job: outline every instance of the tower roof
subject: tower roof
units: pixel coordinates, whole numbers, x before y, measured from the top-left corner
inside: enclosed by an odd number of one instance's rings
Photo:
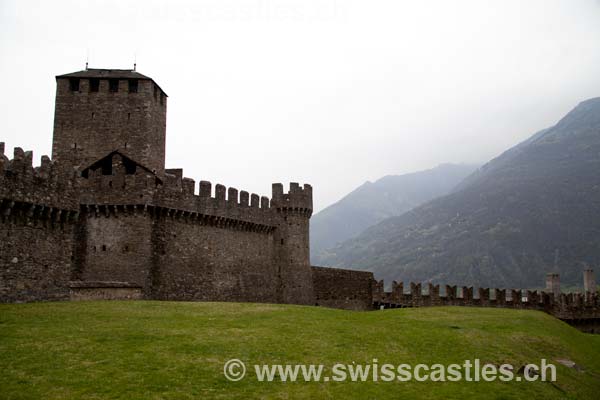
[[[64,78],[85,78],[114,79],[129,79],[150,80],[156,84],[165,96],[168,96],[153,79],[138,72],[132,69],[106,69],[90,68],[84,70],[55,76],[57,79]]]

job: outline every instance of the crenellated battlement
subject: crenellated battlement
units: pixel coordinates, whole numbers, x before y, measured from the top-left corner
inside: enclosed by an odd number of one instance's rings
[[[429,283],[411,282],[406,286],[403,281],[393,281],[390,290],[385,290],[384,280],[376,280],[372,272],[312,266],[317,305],[348,309],[363,310],[416,307],[449,306],[494,307],[543,311],[554,316],[587,332],[597,332],[600,325],[600,292],[587,290],[583,293],[560,293],[555,295],[550,291],[507,289],[481,287],[442,285]],[[595,282],[592,269],[584,270],[584,282]],[[554,289],[557,289],[558,276],[554,276]]]
[[[195,180],[183,176],[182,170],[169,170],[161,177],[117,151],[85,169],[82,174],[75,170],[69,175],[47,156],[42,156],[40,166],[33,168],[33,153],[16,147],[11,160],[4,155],[5,143],[0,143],[0,196],[3,210],[12,209],[16,203],[35,204],[51,207],[78,210],[80,204],[86,209],[100,207],[106,211],[130,206],[149,207],[153,210],[171,210],[165,214],[181,216],[203,216],[216,217],[215,221],[238,221],[246,223],[255,230],[270,231],[261,227],[275,227],[270,198],[219,184],[213,186],[212,182],[201,180],[197,186]],[[290,193],[292,199],[307,198],[307,191],[293,184]],[[219,223],[218,226],[233,226],[233,223]]]
[[[562,293],[557,296],[550,292],[533,290],[485,288],[461,287],[446,285],[442,294],[439,286],[428,283],[426,288],[422,287],[421,283],[410,282],[410,291],[405,293],[403,283],[394,281],[391,291],[384,291],[384,281],[371,280],[373,305],[375,309],[386,308],[423,307],[434,306],[457,306],[498,307],[536,310],[546,312],[566,321],[584,319],[600,319],[600,293]]]
[[[33,152],[24,150],[19,147],[14,148],[13,158],[9,159],[5,154],[5,144],[0,142],[0,198],[4,215],[9,215],[11,210],[18,204],[24,207],[30,207],[34,205],[47,209],[78,210],[79,206],[78,195],[79,185],[75,170],[69,175],[59,169],[57,162],[53,162],[48,156],[42,156],[39,166],[33,167]]]
[[[282,183],[274,183],[272,186],[272,207],[279,211],[290,212],[295,212],[305,214],[309,216],[312,214],[313,205],[312,194],[312,185],[306,184],[302,187],[297,183],[294,182],[290,184],[290,188],[288,192],[284,194],[284,189]]]
[[[86,206],[90,205],[107,206],[111,205],[122,206],[150,206],[167,210],[177,210],[188,214],[213,216],[230,220],[237,220],[255,224],[273,226],[270,201],[266,196],[261,197],[232,187],[228,188],[220,184],[213,186],[211,182],[202,180],[197,186],[195,180],[183,176],[182,169],[169,169],[160,177],[120,152],[114,152],[104,159],[84,170],[82,180],[81,203]]]
[[[228,188],[221,184],[214,185],[214,194],[212,182],[203,180],[199,182],[197,192],[195,181],[191,178],[172,176],[167,176],[163,185],[159,186],[155,196],[155,204],[175,209],[186,210],[204,215],[208,215],[231,220],[237,220],[259,225],[274,226],[269,198],[231,187]]]

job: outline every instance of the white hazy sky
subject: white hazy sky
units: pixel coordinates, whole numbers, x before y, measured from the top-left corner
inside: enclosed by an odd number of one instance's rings
[[[483,163],[538,130],[553,124],[580,101],[600,95],[600,2],[596,0],[351,1],[315,0],[110,1],[0,1],[0,141],[5,141],[9,152],[18,145],[37,154],[50,154],[56,75],[81,70],[89,53],[90,68],[131,68],[136,54],[139,72],[153,77],[168,94],[167,167],[183,167],[186,177],[204,179],[270,196],[270,183],[296,181],[313,184],[316,209],[322,209],[367,180],[429,168],[444,162]]]

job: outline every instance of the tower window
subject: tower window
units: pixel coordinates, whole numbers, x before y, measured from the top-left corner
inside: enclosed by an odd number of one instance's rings
[[[89,81],[89,91],[92,92],[98,92],[99,90],[100,80],[97,78],[91,78]]]
[[[164,95],[161,91],[160,98],[160,105],[163,105],[164,103]]]
[[[153,91],[153,95],[155,100],[157,99],[157,94],[158,90],[156,85],[154,85]]]
[[[129,93],[137,93],[138,91],[138,80],[136,79],[131,79],[128,81]]]
[[[69,78],[69,86],[71,91],[76,92],[74,91],[79,91],[79,87],[80,79],[78,78]]]
[[[117,79],[109,79],[109,91],[112,92],[118,92],[119,86],[119,80]]]

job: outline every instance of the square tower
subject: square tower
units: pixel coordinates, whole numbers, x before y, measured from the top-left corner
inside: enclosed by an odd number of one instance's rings
[[[52,154],[52,158],[66,168],[78,167],[83,169],[113,151],[117,150],[160,175],[164,173],[165,154],[167,95],[152,79],[133,70],[99,69],[87,69],[82,71],[56,76],[57,85]]]
[[[597,292],[598,290],[597,288],[593,269],[588,268],[584,270],[584,293],[588,293],[593,294]]]

